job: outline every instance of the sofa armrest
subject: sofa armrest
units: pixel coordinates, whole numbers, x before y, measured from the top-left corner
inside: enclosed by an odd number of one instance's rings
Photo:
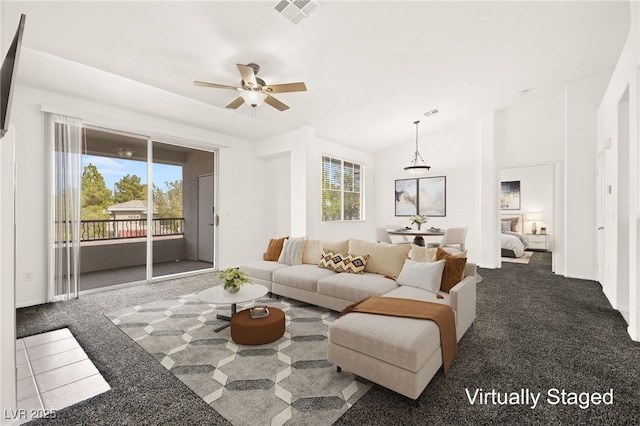
[[[449,290],[450,298],[450,304],[456,313],[456,320],[457,338],[460,339],[471,325],[476,317],[476,278],[474,274],[473,276],[467,276],[452,288]]]

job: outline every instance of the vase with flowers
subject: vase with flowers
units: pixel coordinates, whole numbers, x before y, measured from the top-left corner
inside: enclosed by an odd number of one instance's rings
[[[427,222],[429,218],[425,215],[415,215],[410,218],[410,221],[412,225],[416,225],[418,230],[422,229],[421,228],[421,225]]]
[[[246,274],[246,273],[238,268],[228,268],[218,273],[218,278],[224,280],[223,284],[223,288],[230,293],[234,294],[238,292],[243,284],[252,284],[251,280]]]

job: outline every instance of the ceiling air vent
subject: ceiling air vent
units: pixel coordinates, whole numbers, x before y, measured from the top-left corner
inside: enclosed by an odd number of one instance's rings
[[[280,0],[273,6],[274,10],[295,24],[296,24],[309,15],[319,4],[317,0]]]
[[[434,108],[430,110],[424,113],[424,114],[426,117],[430,117],[440,113],[440,111],[438,108]]]

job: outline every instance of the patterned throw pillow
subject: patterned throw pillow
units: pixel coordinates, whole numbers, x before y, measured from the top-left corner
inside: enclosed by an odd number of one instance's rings
[[[323,249],[322,257],[317,267],[328,269],[337,272],[343,272],[359,274],[363,274],[365,269],[366,263],[370,255],[354,255],[331,251],[327,249]]]

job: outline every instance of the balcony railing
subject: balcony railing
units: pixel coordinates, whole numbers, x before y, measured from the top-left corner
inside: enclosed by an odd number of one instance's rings
[[[81,234],[80,241],[90,241],[107,240],[143,237],[147,235],[147,219],[116,219],[114,220],[82,220],[80,227]],[[152,221],[152,236],[161,236],[180,235],[184,234],[184,218],[154,218]]]

